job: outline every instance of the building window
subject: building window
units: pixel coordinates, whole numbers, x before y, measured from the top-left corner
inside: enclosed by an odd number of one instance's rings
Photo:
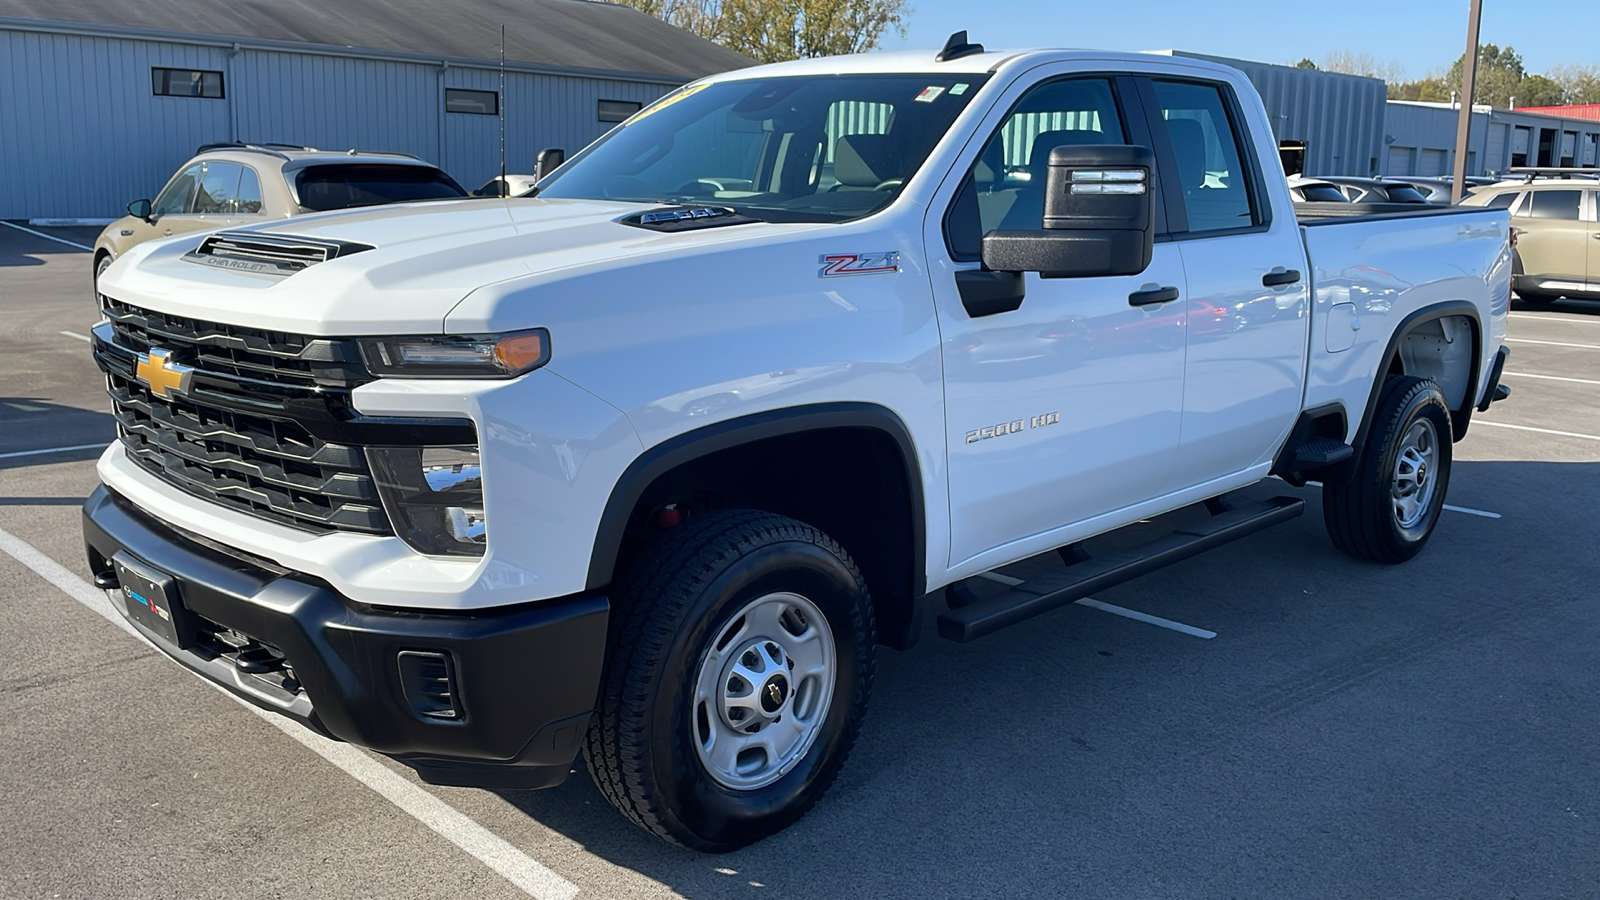
[[[220,99],[224,98],[223,72],[218,71],[159,68],[152,68],[153,93],[158,96],[166,96]]]
[[[460,89],[446,89],[445,107],[447,112],[480,115],[495,115],[499,114],[497,92]]]
[[[641,109],[643,105],[639,102],[608,100],[599,100],[597,108],[599,122],[616,123],[623,122]]]

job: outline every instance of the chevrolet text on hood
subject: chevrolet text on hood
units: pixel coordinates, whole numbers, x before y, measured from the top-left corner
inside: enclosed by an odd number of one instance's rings
[[[631,821],[670,841],[712,852],[740,847],[791,825],[826,791],[846,759],[866,711],[879,645],[905,650],[929,629],[963,642],[1300,515],[1299,495],[1246,504],[1227,495],[1273,475],[1295,487],[1319,480],[1331,540],[1353,556],[1398,564],[1424,549],[1447,494],[1453,442],[1498,398],[1513,255],[1504,211],[1291,204],[1262,102],[1240,72],[1194,59],[1081,51],[988,52],[959,33],[939,52],[877,54],[756,67],[690,84],[641,111],[515,199],[443,200],[324,214],[138,245],[103,273],[93,346],[119,427],[83,516],[90,567],[142,634],[197,674],[320,732],[397,758],[434,783],[508,788],[558,785],[581,750],[600,791]],[[1210,514],[1115,558],[1085,552],[1084,541],[1197,504]],[[975,578],[1026,559],[1031,580]]]

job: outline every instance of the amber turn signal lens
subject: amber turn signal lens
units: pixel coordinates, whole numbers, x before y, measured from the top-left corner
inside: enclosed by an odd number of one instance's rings
[[[504,337],[495,344],[494,357],[507,372],[524,372],[545,362],[548,351],[548,343],[543,331],[534,331]]]

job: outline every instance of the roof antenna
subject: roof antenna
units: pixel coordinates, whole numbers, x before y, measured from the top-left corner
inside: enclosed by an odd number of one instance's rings
[[[935,58],[935,62],[945,62],[976,54],[985,52],[983,45],[969,42],[967,30],[963,30],[951,34],[944,47]]]
[[[500,27],[500,86],[497,104],[499,115],[500,157],[500,179],[496,195],[503,197],[509,197],[509,187],[506,176],[505,104],[506,100],[505,87],[505,36],[506,28],[503,22]]]

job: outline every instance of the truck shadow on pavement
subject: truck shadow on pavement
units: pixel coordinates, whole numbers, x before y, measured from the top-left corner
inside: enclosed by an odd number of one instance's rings
[[[1324,536],[1319,492],[1270,481],[1240,491],[1241,500],[1296,493],[1308,501],[1302,518],[1095,596],[1109,603],[1217,631],[1209,641],[1072,605],[966,646],[940,641],[931,629],[911,652],[881,651],[872,709],[843,775],[817,806],[792,829],[738,852],[713,857],[669,846],[618,817],[595,788],[580,762],[566,785],[544,792],[499,791],[506,802],[601,857],[692,897],[1211,896],[1275,893],[1280,896],[1449,896],[1540,877],[1573,884],[1600,883],[1600,856],[1542,857],[1539,846],[1594,846],[1600,821],[1545,816],[1552,801],[1575,809],[1600,807],[1600,747],[1591,737],[1600,670],[1591,649],[1600,641],[1600,554],[1593,553],[1592,503],[1600,493],[1600,463],[1460,462],[1454,468],[1450,501],[1499,513],[1498,519],[1445,511],[1429,548],[1405,566],[1385,567],[1343,557]]]
[[[0,471],[54,463],[95,459],[116,436],[115,420],[109,413],[66,406],[38,398],[0,396]],[[69,448],[45,453],[33,452]]]

